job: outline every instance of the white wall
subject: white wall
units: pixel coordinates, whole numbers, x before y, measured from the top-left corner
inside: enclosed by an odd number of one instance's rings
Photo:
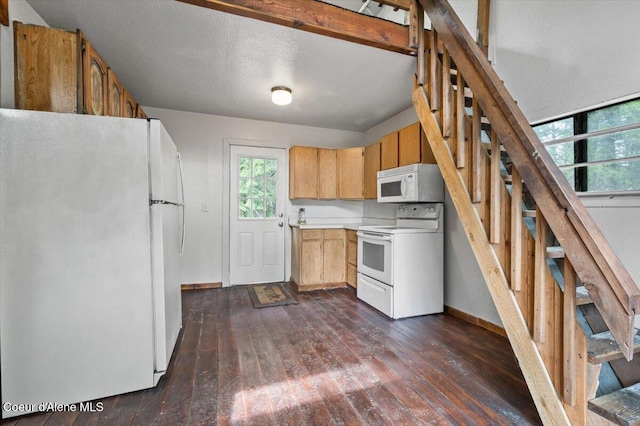
[[[144,109],[148,116],[160,119],[175,142],[183,158],[187,209],[187,240],[185,250],[183,284],[219,282],[223,281],[223,250],[226,243],[223,239],[223,195],[223,149],[225,140],[232,143],[261,144],[265,146],[287,148],[292,145],[304,145],[333,148],[363,146],[363,133],[276,123],[145,107]],[[362,201],[325,202],[321,201],[305,201],[294,204],[288,203],[287,215],[297,218],[298,207],[306,206],[308,218],[328,217],[362,217]],[[288,251],[286,277],[290,275],[290,256]],[[202,212],[202,202],[208,204],[209,212]]]
[[[490,46],[489,55],[496,70],[530,122],[534,122],[640,92],[640,38],[637,31],[637,23],[640,16],[640,2],[621,0],[595,1],[583,1],[493,0],[491,4]]]
[[[0,26],[0,106],[3,108],[15,108],[14,81],[14,60],[13,37],[13,21],[16,20],[25,23],[35,24],[43,26],[48,26],[40,16],[23,0],[9,0],[8,4],[10,19],[10,26]]]

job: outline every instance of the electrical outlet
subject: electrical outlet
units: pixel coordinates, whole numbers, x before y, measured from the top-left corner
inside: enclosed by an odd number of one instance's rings
[[[208,212],[208,207],[207,203],[203,201],[202,204],[202,212]]]

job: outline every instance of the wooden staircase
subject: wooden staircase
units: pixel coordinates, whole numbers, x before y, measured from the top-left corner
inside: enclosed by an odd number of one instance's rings
[[[432,22],[432,31],[417,31],[416,39],[418,67],[413,95],[413,102],[452,199],[511,343],[544,424],[604,424],[608,421],[625,425],[640,424],[640,364],[632,355],[640,350],[640,337],[634,326],[634,318],[640,311],[640,291],[534,132],[484,55],[445,0],[417,0],[412,7],[412,28],[422,28],[423,9]],[[597,397],[605,388],[613,391]]]

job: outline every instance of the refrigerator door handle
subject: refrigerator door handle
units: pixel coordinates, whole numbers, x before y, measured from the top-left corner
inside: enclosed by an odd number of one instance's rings
[[[182,258],[184,251],[186,229],[186,218],[185,211],[184,188],[184,184],[182,162],[181,157],[179,151],[176,154],[178,161],[180,178],[181,192],[181,204],[183,216],[182,219],[182,226],[181,243],[180,254]]]

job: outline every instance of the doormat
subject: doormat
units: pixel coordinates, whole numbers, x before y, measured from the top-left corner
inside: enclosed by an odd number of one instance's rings
[[[297,304],[297,302],[285,288],[284,288],[282,283],[270,283],[266,284],[260,284],[248,286],[248,291],[254,308],[261,308],[275,306],[280,306],[292,304]]]

